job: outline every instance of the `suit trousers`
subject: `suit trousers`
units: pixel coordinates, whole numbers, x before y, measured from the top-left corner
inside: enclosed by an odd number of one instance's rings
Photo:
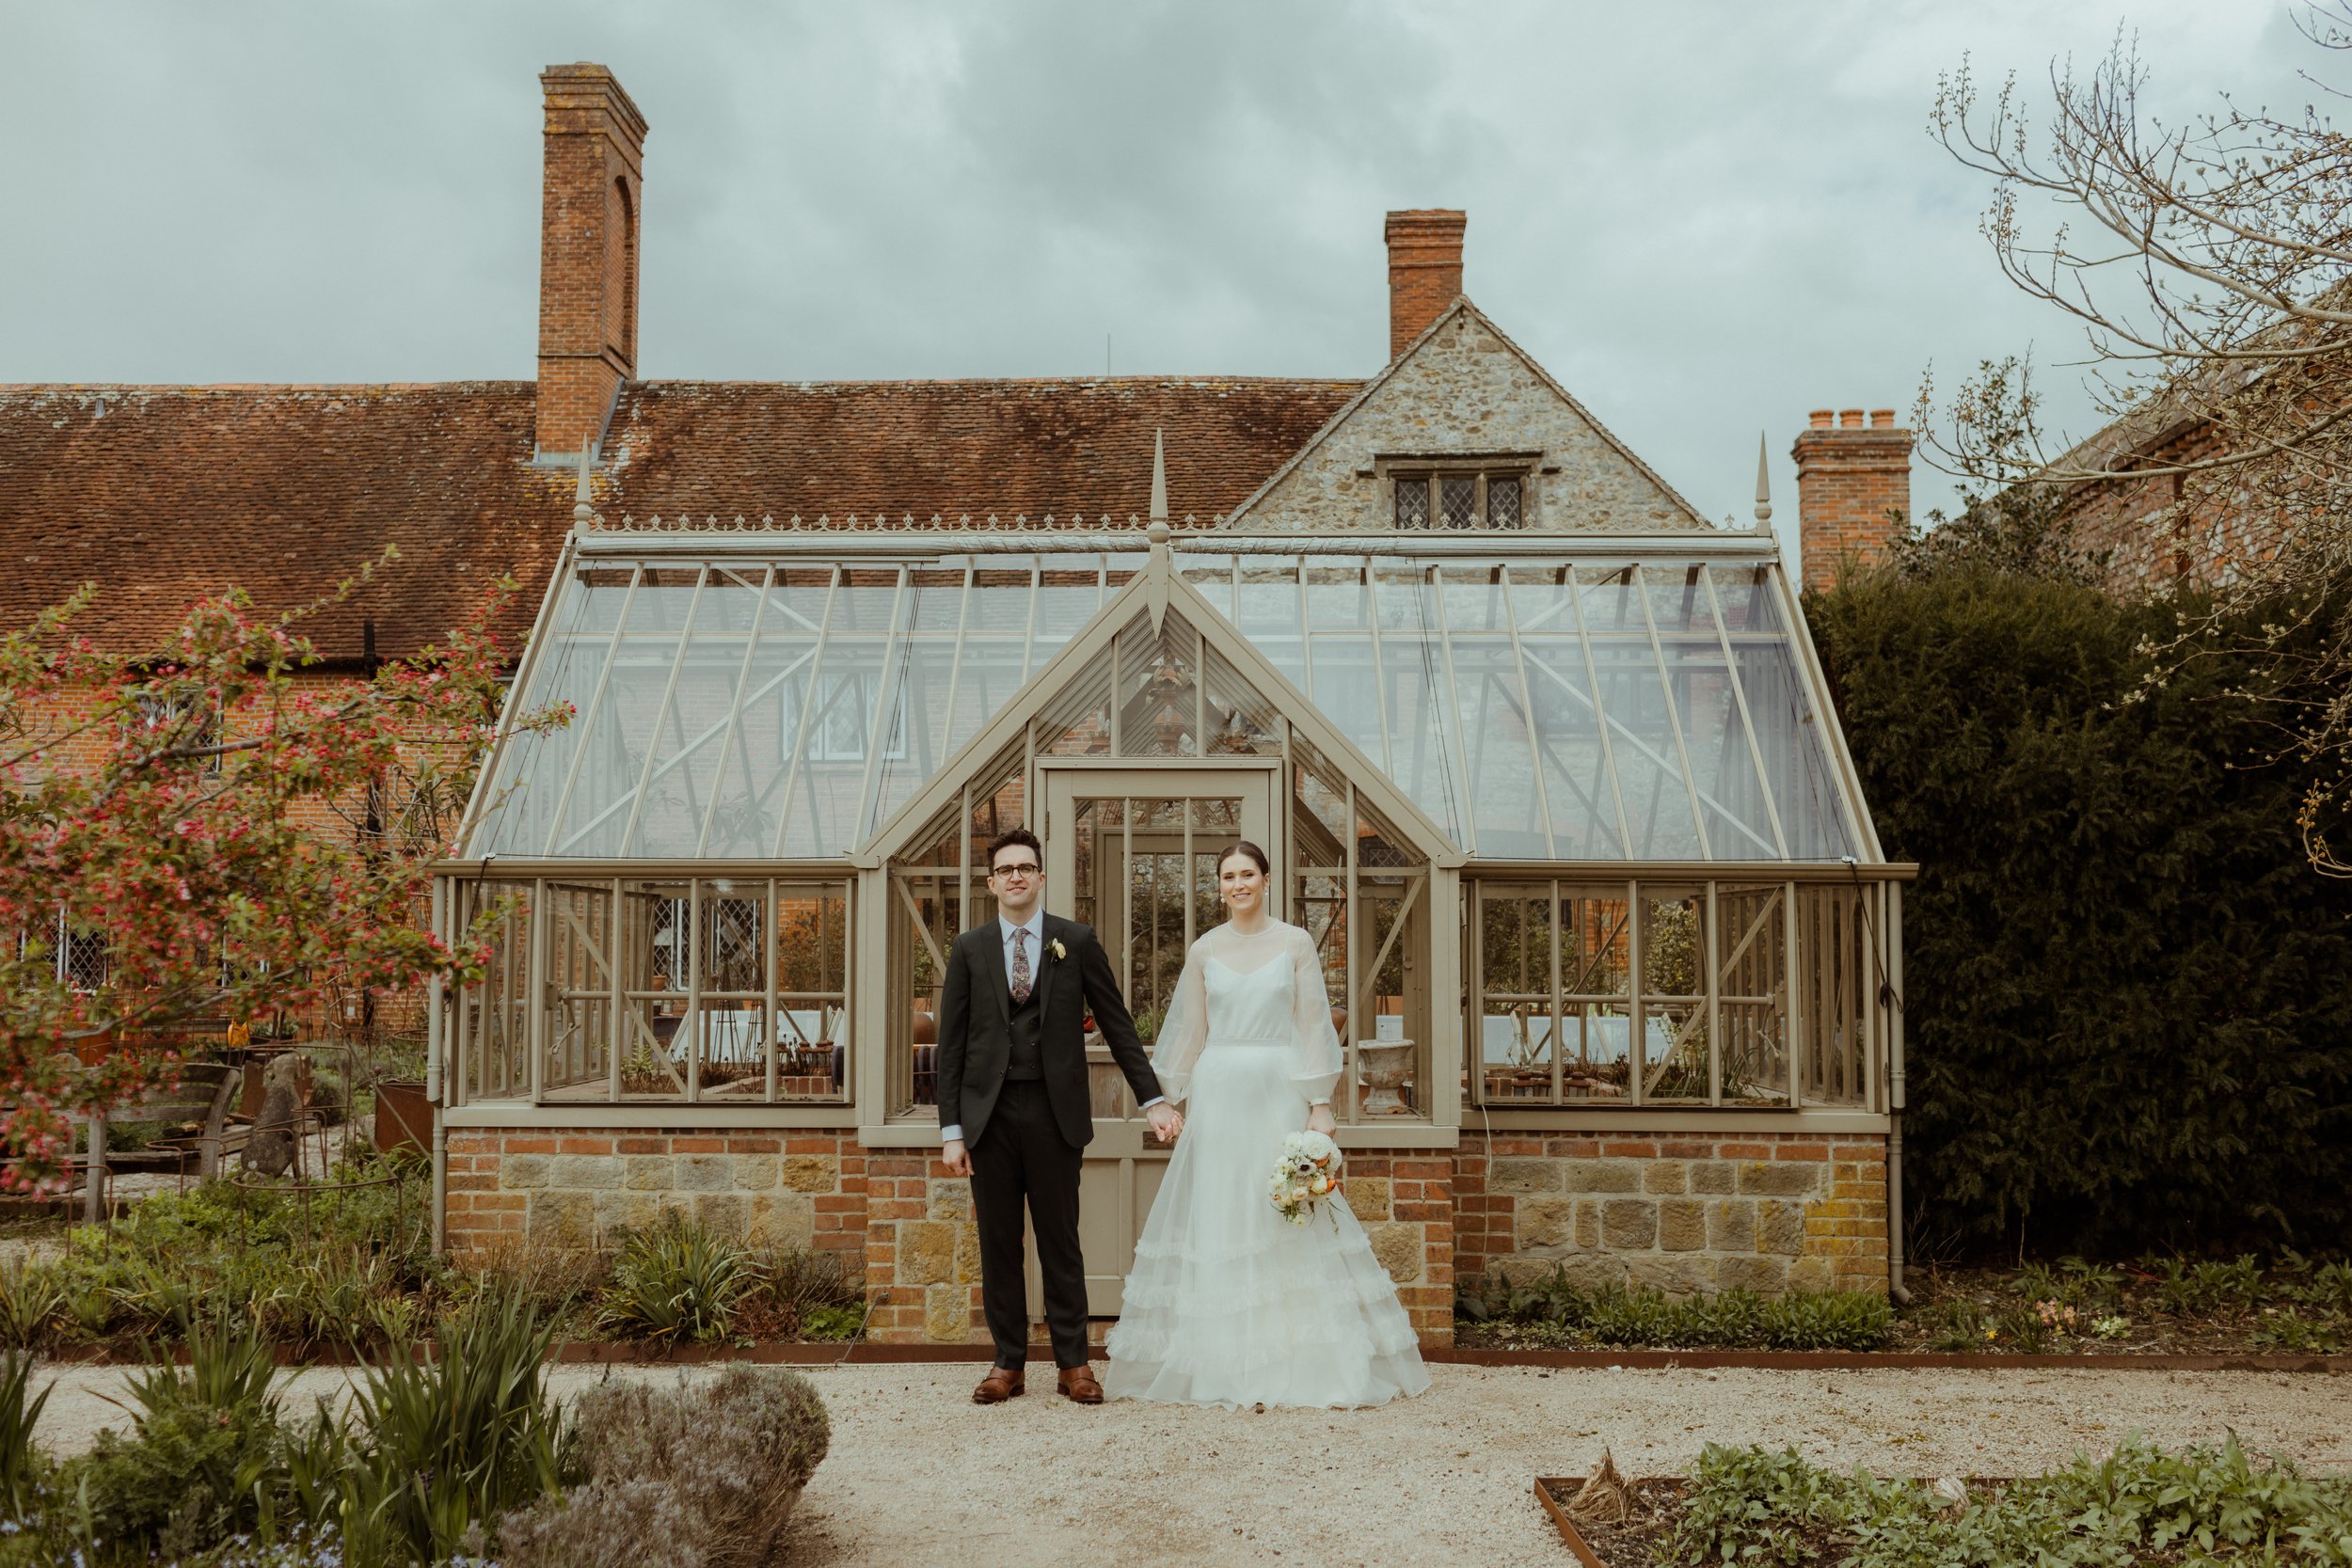
[[[1041,1080],[1005,1081],[983,1135],[969,1150],[973,1199],[980,1253],[984,1316],[995,1346],[994,1365],[1008,1369],[1025,1366],[1028,1342],[1024,1255],[1024,1208],[1035,1233],[1043,1288],[1045,1313],[1057,1368],[1084,1366],[1088,1358],[1086,1278],[1078,1228],[1081,1150],[1070,1146],[1057,1125],[1046,1086]]]

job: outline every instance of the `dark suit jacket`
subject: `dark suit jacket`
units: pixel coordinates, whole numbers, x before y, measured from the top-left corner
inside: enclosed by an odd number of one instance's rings
[[[1092,1123],[1083,1022],[1088,1009],[1140,1104],[1162,1094],[1103,948],[1089,927],[1049,914],[1043,918],[1043,942],[1035,985],[1041,1015],[1040,1039],[1044,1079],[1057,1124],[1070,1146],[1083,1148],[1092,1138]],[[937,1101],[942,1125],[961,1125],[967,1146],[977,1145],[984,1133],[1003,1084],[1010,1044],[1009,1021],[1011,1005],[1006,973],[1001,923],[993,920],[958,937],[948,956],[938,1030]],[[1067,957],[1053,955],[1057,940]]]

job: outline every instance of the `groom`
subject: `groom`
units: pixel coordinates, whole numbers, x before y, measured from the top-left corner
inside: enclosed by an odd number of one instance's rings
[[[1078,1229],[1081,1152],[1093,1134],[1083,1023],[1089,1009],[1161,1143],[1176,1136],[1183,1119],[1165,1101],[1103,949],[1090,927],[1042,912],[1042,850],[1035,834],[1015,827],[990,846],[988,885],[998,905],[998,918],[958,937],[948,956],[939,1023],[936,1081],[945,1164],[951,1175],[970,1178],[979,1243],[984,1315],[995,1346],[994,1365],[972,1396],[977,1403],[994,1404],[1023,1393],[1027,1342],[1023,1243],[1025,1201],[1035,1233],[1060,1394],[1083,1404],[1101,1403],[1103,1390],[1088,1364],[1086,1280]]]

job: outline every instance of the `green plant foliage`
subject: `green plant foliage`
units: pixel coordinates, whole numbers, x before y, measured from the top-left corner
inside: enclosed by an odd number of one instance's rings
[[[730,1333],[739,1307],[760,1282],[760,1269],[745,1247],[671,1211],[653,1227],[627,1234],[602,1296],[601,1324],[622,1335],[665,1342],[719,1339]]]
[[[571,1426],[547,1398],[543,1371],[554,1324],[518,1291],[491,1290],[440,1322],[437,1355],[424,1359],[404,1345],[373,1368],[355,1395],[347,1431],[323,1406],[307,1431],[298,1434],[290,1468],[308,1513],[337,1525],[356,1562],[441,1560],[494,1525],[500,1515],[564,1484],[573,1465]]]
[[[149,1554],[184,1555],[258,1527],[280,1466],[278,1402],[271,1392],[276,1370],[267,1339],[252,1325],[215,1318],[193,1321],[187,1332],[188,1366],[152,1365],[130,1378],[133,1427],[129,1435],[103,1430],[89,1451],[64,1465],[56,1488],[71,1503],[76,1534],[95,1552],[144,1561]]]
[[[1947,547],[1910,551],[1898,568],[1851,575],[1805,604],[1867,798],[1889,856],[1922,866],[1904,900],[1908,1098],[1905,1183],[1913,1234],[1934,1244],[2019,1241],[2037,1251],[2296,1244],[2339,1251],[2352,1239],[2352,884],[2321,877],[2308,864],[2296,813],[2312,773],[2285,742],[2278,674],[2334,618],[2275,606],[2280,651],[2265,660],[2235,651],[2260,639],[2243,626],[2201,628],[2199,605],[2111,599],[1997,531],[1962,531]]]
[[[19,1261],[0,1269],[0,1346],[8,1349],[33,1349],[44,1342],[66,1308],[66,1285],[58,1270],[52,1265]]]
[[[44,1386],[37,1396],[29,1388],[34,1358],[21,1350],[0,1354],[0,1523],[15,1523],[24,1518],[34,1506],[50,1466],[32,1435],[52,1390]]]
[[[760,1332],[781,1338],[844,1339],[853,1338],[865,1323],[864,1280],[843,1265],[836,1253],[780,1245],[764,1250],[756,1259],[758,1282],[751,1300],[762,1321],[755,1326]]]
[[[498,1533],[504,1568],[725,1568],[775,1561],[793,1506],[829,1445],[829,1421],[821,1400],[807,1379],[790,1371],[734,1364],[708,1381],[660,1390],[642,1383],[607,1383],[581,1397],[579,1407],[580,1444],[589,1481],[561,1497],[550,1497],[505,1520]]]
[[[1563,1268],[1546,1278],[1521,1285],[1495,1273],[1457,1287],[1457,1315],[1473,1323],[1504,1323],[1553,1331],[1540,1336],[1556,1343],[1674,1348],[1874,1350],[1884,1346],[1893,1323],[1893,1309],[1884,1297],[1863,1291],[1795,1292],[1771,1297],[1739,1290],[1677,1300],[1651,1289],[1610,1286],[1587,1291],[1569,1282]]]
[[[2334,1568],[2352,1563],[2352,1479],[2307,1476],[2285,1457],[2256,1464],[2233,1438],[2220,1449],[2192,1448],[2172,1454],[2133,1438],[2104,1459],[2080,1458],[2056,1474],[1972,1490],[1957,1504],[1917,1482],[1825,1471],[1806,1464],[1796,1452],[1708,1446],[1693,1469],[1687,1505],[1662,1558],[1676,1562],[1794,1565],[1828,1558],[1851,1568],[1970,1568],[1979,1564],[2032,1564],[2042,1568],[2118,1568],[2156,1560],[2184,1565],[2285,1561]]]

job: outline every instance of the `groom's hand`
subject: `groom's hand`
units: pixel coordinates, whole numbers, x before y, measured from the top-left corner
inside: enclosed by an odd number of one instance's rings
[[[1164,1145],[1172,1143],[1182,1132],[1184,1118],[1171,1106],[1164,1101],[1146,1108],[1146,1117],[1156,1140]]]
[[[942,1148],[942,1160],[950,1175],[968,1179],[972,1173],[971,1163],[965,1143],[960,1139],[945,1142]]]

